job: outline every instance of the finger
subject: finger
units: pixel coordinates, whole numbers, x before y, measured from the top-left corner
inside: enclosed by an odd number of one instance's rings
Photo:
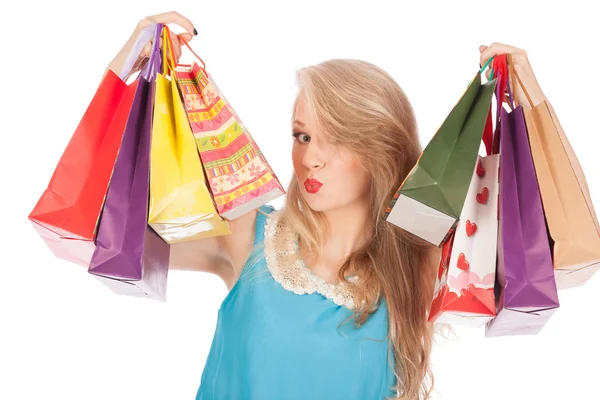
[[[140,31],[147,27],[153,23],[154,22],[147,18],[143,18],[143,19],[139,21],[137,26],[137,30]]]
[[[152,43],[151,41],[147,43],[146,43],[140,53],[140,57],[149,57],[151,52],[152,47]]]
[[[481,65],[485,65],[490,58],[497,55],[504,54],[514,54],[522,50],[517,48],[516,47],[500,43],[492,43],[491,45],[481,52],[480,57],[480,61]]]
[[[193,36],[187,33],[183,33],[176,35],[181,46],[182,44],[182,47],[185,43],[189,43],[193,38]]]
[[[190,35],[195,35],[197,31],[195,29],[192,22],[187,18],[175,11],[168,12],[146,17],[149,20],[155,23],[167,24],[171,23],[176,24],[180,26],[186,30]]]

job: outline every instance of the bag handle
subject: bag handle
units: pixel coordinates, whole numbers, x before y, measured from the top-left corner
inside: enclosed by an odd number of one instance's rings
[[[479,74],[483,73],[483,72],[486,68],[495,58],[495,56],[492,56],[484,65],[484,66],[480,68]],[[491,74],[490,76],[492,76]]]
[[[170,30],[168,26],[164,26],[163,31],[163,44],[164,48],[162,53],[163,55],[163,65],[165,69],[165,75],[170,71],[172,79],[176,79],[175,74],[175,66],[174,62],[175,58],[173,50],[173,46],[172,41],[170,35]],[[169,60],[168,54],[171,58]]]
[[[129,53],[123,65],[119,74],[121,80],[125,81],[130,74],[132,70],[135,63],[139,57],[144,47],[152,38],[155,34],[156,24],[152,23],[146,27],[140,32]]]
[[[201,61],[203,65],[199,66],[207,77],[209,77],[205,69],[205,65],[203,60],[193,51],[187,42],[183,39],[179,37],[179,40],[183,41],[190,51]],[[177,78],[175,70],[176,66],[184,66],[188,67],[191,65],[185,64],[176,63],[173,61],[173,64],[169,64],[169,68],[171,69],[171,75],[173,80],[177,80]],[[172,40],[170,34],[166,35],[170,51],[171,60],[176,60],[172,51],[173,47]],[[201,90],[198,89],[198,94],[201,98],[204,104],[209,105],[204,96]],[[168,33],[168,27],[164,27],[166,28]]]
[[[179,36],[179,40],[181,40],[184,44],[198,59],[201,62],[202,66],[199,66],[202,70],[207,77],[208,75],[208,74],[206,70],[206,66],[204,61],[202,60],[200,56],[197,55],[186,40],[180,37]],[[188,64],[177,64],[177,66],[191,66]]]
[[[501,121],[501,111],[503,103],[505,102],[510,105],[511,111],[515,109],[514,101],[509,79],[509,70],[507,60],[507,54],[501,54],[503,55],[498,55],[493,64],[493,68],[489,76],[494,79],[498,79],[499,83],[496,88],[497,109],[496,110],[496,126],[493,135],[491,153],[488,148],[488,154],[498,154],[500,145],[499,128]],[[508,98],[504,95],[507,90],[508,92]],[[488,114],[488,119],[491,117]]]
[[[521,80],[513,64],[511,55],[508,55],[508,67],[510,71],[510,72],[517,80],[519,86],[520,86],[524,93],[532,109],[534,108],[534,105],[529,94]],[[516,100],[515,104],[519,105]]]
[[[491,104],[490,104],[482,138],[482,140],[485,146],[486,152],[488,156],[494,153],[494,136],[493,131],[492,112],[492,108]],[[481,74],[487,67],[490,63],[495,62],[496,55],[488,59],[484,66],[480,68],[479,74]],[[489,81],[493,81],[495,72],[494,63],[490,68],[490,76]],[[498,89],[498,86],[495,88]]]
[[[147,80],[155,77],[157,73],[160,73],[161,64],[160,49],[160,38],[162,30],[164,25],[160,23],[157,23],[154,35],[154,39],[150,56],[148,63],[146,64],[140,74]]]
[[[499,79],[499,84],[496,90],[497,99],[500,103],[500,105],[505,102],[514,110],[514,103],[511,89],[509,85],[509,73],[507,63],[507,54],[503,54],[498,56],[495,60],[493,64],[492,77]],[[506,101],[505,93],[508,90],[509,99]],[[497,116],[499,117],[500,111],[498,108]]]

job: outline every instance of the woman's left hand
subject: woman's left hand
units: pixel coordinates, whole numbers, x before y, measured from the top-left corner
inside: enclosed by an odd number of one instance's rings
[[[493,56],[504,54],[510,54],[513,65],[528,93],[534,106],[546,99],[546,98],[536,78],[525,50],[501,43],[492,43],[489,47],[484,45],[480,46],[480,63],[482,66]],[[509,74],[510,86],[514,97],[517,102],[527,108],[530,108],[530,104],[516,78]],[[489,79],[490,70],[488,65],[488,69],[485,74]]]

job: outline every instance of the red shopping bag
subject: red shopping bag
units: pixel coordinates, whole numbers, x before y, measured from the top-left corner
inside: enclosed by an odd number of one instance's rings
[[[119,148],[138,83],[137,79],[129,85],[121,78],[128,75],[129,70],[120,72],[121,77],[109,70],[103,79],[61,157],[45,190],[28,217],[36,230],[56,257],[88,267],[95,248],[94,242],[99,218]],[[140,50],[150,37],[143,31],[135,44],[132,52]]]

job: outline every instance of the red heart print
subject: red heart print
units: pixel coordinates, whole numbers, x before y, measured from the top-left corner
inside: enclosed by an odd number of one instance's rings
[[[485,170],[482,163],[481,158],[478,162],[476,172],[479,177],[484,177],[485,175]]]
[[[461,297],[465,298],[465,300],[467,300],[474,301],[475,299],[472,292],[467,289],[468,288],[464,288],[462,289],[461,290]]]
[[[469,269],[469,262],[467,261],[465,256],[464,253],[460,253],[459,257],[458,258],[457,267],[460,269],[465,271]]]
[[[477,225],[469,220],[467,220],[466,223],[466,232],[468,237],[470,237],[477,232]]]
[[[477,194],[476,198],[478,203],[482,204],[486,204],[488,200],[489,191],[487,187],[484,187],[481,192]]]

